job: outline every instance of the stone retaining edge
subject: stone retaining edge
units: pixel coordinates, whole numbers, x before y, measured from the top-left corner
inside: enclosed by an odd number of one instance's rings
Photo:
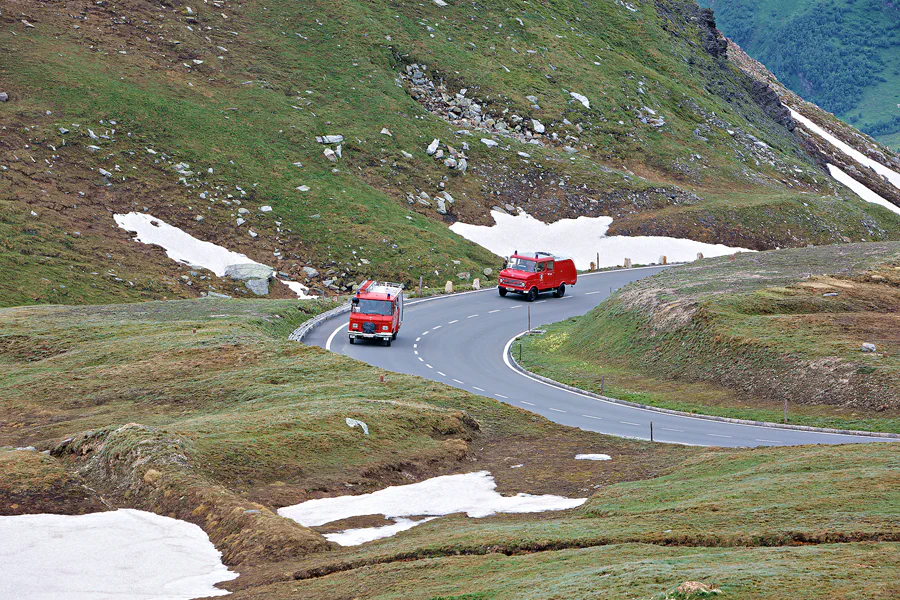
[[[611,403],[672,415],[751,426],[834,434],[896,439],[900,440],[900,434],[895,433],[848,430],[757,421],[691,413],[647,405],[604,396],[539,375],[523,367],[515,360],[511,344],[507,355],[515,369],[528,376],[555,387]],[[523,337],[528,333],[514,337],[514,340]]]

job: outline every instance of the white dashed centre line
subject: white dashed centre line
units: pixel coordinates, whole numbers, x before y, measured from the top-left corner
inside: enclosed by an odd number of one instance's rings
[[[424,336],[428,334],[430,332],[426,331],[424,332],[420,335]]]
[[[453,379],[453,381],[459,384],[464,385],[464,382],[457,379]]]
[[[598,420],[602,420],[602,418],[600,417],[589,415],[580,415],[583,417]]]
[[[670,428],[660,428],[661,430],[675,432],[683,432],[683,430],[676,429]]]
[[[419,352],[416,350],[414,350],[414,354],[417,355],[419,355]]]
[[[519,401],[523,404],[531,406],[535,406],[535,404],[525,401]]]
[[[601,293],[600,291],[595,291],[591,292],[585,293],[585,295],[593,295]]]
[[[426,363],[425,366],[429,368],[429,369],[433,369],[432,365]]]
[[[485,390],[476,386],[473,386],[473,390],[474,389],[481,392],[485,392]]]
[[[475,315],[471,315],[466,318],[468,319],[475,318],[479,316],[478,314],[473,314]]]
[[[489,314],[491,314],[496,313],[501,311],[498,309],[496,310],[489,311],[488,315]]]
[[[535,302],[535,304],[538,304],[547,302],[547,300],[542,300]]]
[[[520,308],[523,306],[520,304],[518,305],[516,305],[509,308],[511,309],[515,309]]]
[[[760,439],[756,439],[755,441],[765,442],[772,443],[781,443],[781,442],[776,440]]]
[[[447,325],[456,323],[460,320],[456,319],[458,320],[454,320],[447,323],[449,324]]]
[[[436,330],[441,328],[443,326],[439,325],[434,327],[433,326],[432,330]]]
[[[726,438],[730,438],[732,437],[727,435],[713,434],[709,433],[706,435],[714,437]]]
[[[414,343],[414,349],[417,348],[418,344],[416,343]]]
[[[625,424],[636,426],[640,426],[642,424],[637,423],[624,421],[620,421],[620,423]]]
[[[417,342],[421,340],[421,337],[417,337],[416,339],[416,343]]]
[[[422,357],[418,357],[418,360],[422,362],[424,362],[424,361]]]
[[[440,371],[436,371],[438,375],[443,376],[444,376],[445,378],[446,374]]]
[[[506,399],[508,399],[508,397],[500,394],[495,393],[494,395],[499,398]]]
[[[566,413],[567,411],[551,407],[550,406],[549,410],[562,413]]]

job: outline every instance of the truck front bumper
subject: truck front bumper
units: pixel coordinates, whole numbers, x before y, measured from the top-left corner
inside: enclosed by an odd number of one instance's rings
[[[351,330],[349,333],[349,338],[360,339],[389,339],[394,335],[390,332],[370,333],[365,333]]]

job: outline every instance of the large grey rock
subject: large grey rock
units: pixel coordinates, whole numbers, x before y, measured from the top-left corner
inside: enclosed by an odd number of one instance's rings
[[[872,353],[877,352],[877,349],[875,345],[871,343],[863,343],[861,347],[862,352],[868,352]]]
[[[264,296],[268,294],[269,290],[269,286],[268,279],[249,279],[245,281],[245,287],[258,296]]]
[[[491,276],[493,272],[493,269],[489,267],[487,267],[483,269],[483,274],[487,277]]]
[[[439,147],[440,141],[439,139],[434,139],[429,145],[426,150],[427,155],[431,156],[435,155]]]
[[[324,144],[338,144],[344,141],[344,137],[341,135],[326,135],[322,136],[316,136],[317,142]]]
[[[267,280],[273,277],[274,269],[266,265],[254,264],[238,264],[226,266],[225,275],[234,280],[240,281],[244,281],[252,279],[260,279]]]
[[[9,98],[8,94],[4,92],[0,92],[0,102],[6,102],[10,99]]]
[[[307,277],[312,278],[316,277],[320,274],[319,273],[316,269],[309,266],[304,266],[303,270]]]
[[[442,198],[435,198],[437,206],[437,211],[439,214],[446,215],[448,212],[446,205],[446,201]]]

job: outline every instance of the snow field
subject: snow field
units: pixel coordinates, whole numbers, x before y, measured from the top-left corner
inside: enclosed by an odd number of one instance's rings
[[[496,491],[496,485],[489,471],[437,477],[413,484],[389,487],[369,494],[318,499],[279,509],[278,514],[311,527],[353,517],[380,514],[395,520],[395,524],[382,527],[352,529],[325,536],[342,545],[353,545],[389,536],[431,519],[415,521],[406,518],[413,516],[437,517],[457,513],[464,513],[473,518],[482,518],[498,513],[526,513],[575,508],[584,503],[586,498],[568,498],[552,495],[539,496],[521,493],[514,496],[503,496]]]
[[[0,517],[0,597],[19,600],[49,600],[61,598],[68,600],[184,600],[201,597],[227,595],[227,591],[215,588],[214,584],[236,578],[237,574],[230,571],[221,563],[221,556],[200,527],[190,523],[138,510],[122,509],[115,511],[74,516],[45,514]]]
[[[625,258],[631,258],[634,264],[657,263],[662,255],[670,262],[688,262],[696,259],[699,252],[708,257],[727,255],[750,250],[734,248],[719,244],[709,244],[686,239],[654,236],[605,236],[613,219],[609,217],[579,217],[575,219],[563,219],[548,225],[524,212],[514,216],[498,211],[491,211],[495,226],[478,226],[457,222],[450,226],[452,231],[500,256],[508,256],[517,250],[526,251],[548,251],[560,256],[573,257],[577,269],[588,270],[591,262],[596,262],[599,253],[600,268],[622,265]]]

